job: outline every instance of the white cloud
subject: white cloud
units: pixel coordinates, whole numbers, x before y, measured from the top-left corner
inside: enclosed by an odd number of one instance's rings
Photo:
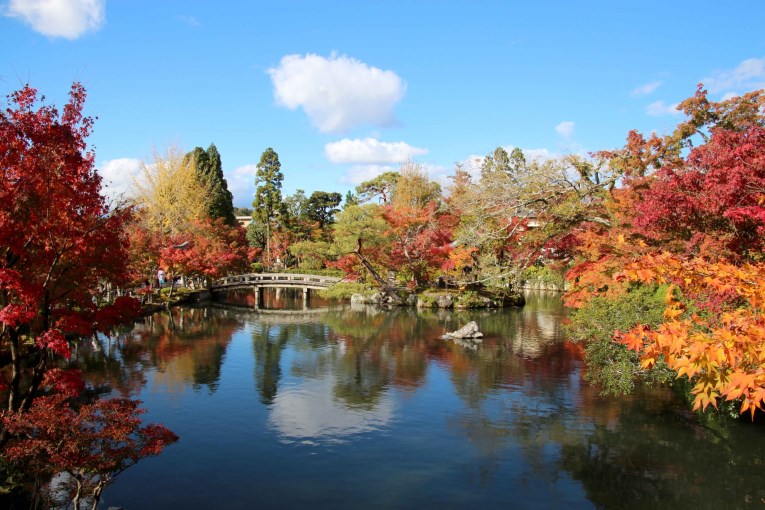
[[[398,166],[384,165],[355,165],[347,171],[345,176],[341,177],[340,182],[346,184],[357,185],[363,182],[374,178],[388,171],[397,171],[399,170]]]
[[[10,0],[4,15],[21,19],[39,33],[52,37],[61,37],[69,39],[75,39],[87,32],[98,30],[105,21],[105,0]]]
[[[735,69],[716,72],[711,77],[705,78],[702,81],[708,90],[713,93],[728,91],[732,89],[741,89],[752,90],[765,88],[765,58],[751,58],[741,62]]]
[[[450,183],[449,176],[453,174],[453,168],[448,168],[443,166],[427,163],[426,163],[421,166],[430,179],[440,184],[443,189]]]
[[[665,104],[662,100],[653,102],[646,107],[646,112],[648,115],[655,116],[678,115],[681,113],[677,108],[679,103],[670,104],[670,105]]]
[[[255,178],[257,171],[257,164],[247,164],[239,167],[229,172],[224,172],[228,188],[233,196],[233,202],[235,206],[246,207],[251,207],[255,191]]]
[[[732,91],[733,92],[728,92],[724,94],[721,98],[721,101],[726,101],[734,98],[739,96],[740,95],[738,92]]]
[[[268,419],[270,427],[276,431],[280,440],[286,442],[299,442],[303,444],[331,443],[336,444],[346,442],[356,435],[379,431],[385,428],[395,417],[395,402],[391,396],[384,394],[371,409],[355,409],[345,405],[332,396],[333,390],[337,385],[337,376],[331,375],[320,379],[307,379],[299,386],[280,390],[269,413]]]
[[[554,130],[561,135],[566,138],[570,138],[573,134],[575,127],[575,122],[571,121],[563,121],[556,125]]]
[[[141,171],[143,164],[142,160],[129,158],[120,158],[107,161],[103,163],[98,171],[102,178],[103,194],[111,199],[117,199],[121,197],[129,197],[133,192],[133,182],[141,176]]]
[[[654,81],[639,86],[632,90],[631,95],[634,96],[642,96],[649,95],[661,86],[662,82],[660,81]]]
[[[328,58],[313,54],[304,55],[286,55],[281,60],[279,66],[268,70],[274,87],[274,93],[277,103],[293,110],[301,107],[318,129],[323,132],[344,132],[361,125],[389,126],[395,122],[394,106],[406,93],[406,83],[392,71],[372,67],[358,60],[345,56],[332,55]]]
[[[382,142],[374,138],[356,139],[346,139],[326,144],[325,149],[326,155],[330,162],[339,164],[348,163],[364,164],[377,163],[401,163],[415,156],[427,154],[428,150],[411,146],[404,142]]]
[[[357,185],[374,178],[386,172],[399,172],[400,166],[370,164],[368,165],[356,165],[347,170],[346,174],[339,181],[344,184]],[[452,172],[449,168],[443,166],[430,163],[419,163],[421,169],[427,174],[430,179],[435,181],[444,186],[449,182],[448,177]]]

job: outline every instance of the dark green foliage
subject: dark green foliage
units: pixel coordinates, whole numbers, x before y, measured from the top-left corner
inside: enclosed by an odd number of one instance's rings
[[[626,294],[617,298],[596,297],[571,315],[571,324],[567,327],[571,340],[585,344],[585,360],[588,367],[587,380],[601,387],[603,395],[617,395],[631,393],[637,379],[662,380],[669,379],[670,371],[662,364],[653,369],[650,374],[640,368],[638,355],[612,339],[615,331],[626,332],[640,323],[655,327],[662,323],[666,289],[640,286],[632,289]]]
[[[493,172],[499,171],[509,173],[510,167],[510,160],[506,151],[501,147],[497,147],[492,154],[487,155],[482,163],[481,172],[482,175],[487,175]]]
[[[273,149],[269,147],[263,153],[257,167],[257,171],[255,181],[256,189],[253,204],[253,219],[261,223],[270,224],[280,214],[285,214],[285,208],[282,199],[281,191],[283,176],[278,155]]]
[[[284,200],[285,208],[286,212],[290,219],[295,220],[300,220],[305,219],[307,207],[308,198],[305,194],[305,190],[299,189],[292,195],[287,196]]]
[[[255,181],[256,189],[253,204],[253,224],[257,224],[253,229],[252,235],[248,229],[248,239],[253,246],[265,246],[266,261],[271,262],[270,243],[271,233],[277,219],[281,219],[283,223],[288,221],[286,207],[282,199],[281,191],[283,176],[278,155],[270,146],[264,151],[258,164]],[[255,231],[261,229],[265,231],[263,244],[253,242]]]
[[[267,233],[265,224],[253,221],[246,228],[246,237],[249,245],[256,248],[265,249],[267,244],[266,241],[266,237]]]
[[[234,207],[234,212],[235,216],[252,216],[253,211],[251,208],[241,207]]]
[[[514,148],[509,156],[503,147],[497,147],[493,152],[485,157],[481,169],[481,176],[487,176],[495,172],[501,172],[510,176],[514,176],[523,171],[526,166],[526,160],[522,150],[519,148]]]
[[[319,223],[319,228],[323,229],[333,223],[335,214],[339,211],[338,206],[342,200],[341,193],[333,192],[316,191],[311,195],[306,204],[305,214],[308,219]]]
[[[227,186],[227,182],[223,175],[221,157],[215,145],[211,143],[207,151],[198,146],[192,151],[186,154],[185,159],[192,158],[194,161],[198,179],[207,190],[206,209],[208,216],[212,219],[223,218],[226,223],[231,226],[237,225],[233,204],[233,197]]]
[[[367,297],[379,291],[368,285],[362,283],[348,282],[342,282],[336,284],[331,287],[319,291],[319,296],[325,299],[349,299],[354,294],[361,294]],[[329,276],[337,276],[335,274]]]
[[[356,187],[357,199],[358,203],[365,203],[370,201],[379,196],[383,203],[388,203],[395,192],[396,185],[400,176],[398,172],[388,171],[368,181],[363,182]]]
[[[523,170],[526,166],[526,160],[522,150],[516,147],[512,151],[509,158],[509,167],[510,171],[517,174]]]
[[[358,196],[351,191],[349,190],[346,194],[343,206],[343,209],[350,206],[357,205],[359,204],[359,200]]]
[[[520,280],[523,286],[530,288],[540,288],[564,290],[565,284],[565,279],[562,271],[557,271],[547,266],[535,265],[527,268],[521,273]]]

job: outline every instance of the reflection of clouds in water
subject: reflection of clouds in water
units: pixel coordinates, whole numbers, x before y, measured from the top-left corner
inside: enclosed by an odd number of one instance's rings
[[[518,326],[516,340],[513,342],[512,349],[515,354],[531,358],[535,358],[542,355],[546,346],[558,342],[561,338],[560,319],[547,313],[532,311],[524,311],[524,321],[519,321]]]
[[[383,395],[373,409],[351,409],[336,400],[333,396],[333,391],[336,381],[334,375],[317,380],[307,380],[297,387],[286,387],[279,392],[271,408],[269,419],[271,427],[276,430],[283,442],[297,441],[308,444],[327,442],[340,443],[347,441],[353,435],[376,431],[385,427],[394,418],[394,401],[389,395]]]

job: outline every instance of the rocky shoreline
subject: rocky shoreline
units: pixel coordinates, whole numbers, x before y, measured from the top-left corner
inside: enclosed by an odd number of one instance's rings
[[[369,294],[356,293],[351,296],[351,304],[368,304],[375,305],[408,306],[415,307],[419,309],[471,309],[490,308],[519,307],[525,305],[525,297],[519,293],[515,293],[500,295],[496,293],[479,293],[474,291],[458,292],[453,293],[428,291],[420,293],[408,293],[404,296],[392,296],[388,293],[382,291]]]

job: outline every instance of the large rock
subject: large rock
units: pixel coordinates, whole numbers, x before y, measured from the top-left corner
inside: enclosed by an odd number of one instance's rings
[[[436,305],[437,303],[438,308],[452,308],[454,304],[451,295],[445,294],[447,295],[439,295],[436,300]]]
[[[352,305],[357,304],[373,304],[377,305],[385,303],[386,295],[380,292],[377,292],[366,296],[362,294],[353,294],[350,301]]]
[[[477,323],[475,321],[471,321],[463,327],[456,331],[451,333],[447,333],[441,338],[450,339],[470,339],[474,340],[482,338],[483,334],[479,331]]]

